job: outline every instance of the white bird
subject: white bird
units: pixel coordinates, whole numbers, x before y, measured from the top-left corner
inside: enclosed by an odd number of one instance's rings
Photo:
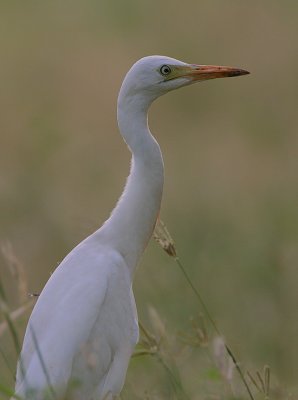
[[[159,145],[150,132],[147,121],[147,112],[152,102],[160,96],[172,90],[203,80],[247,74],[249,72],[236,68],[188,64],[169,57],[159,56],[149,56],[141,59],[134,64],[125,77],[119,94],[117,112],[119,129],[132,154],[131,170],[124,191],[111,215],[101,228],[88,237],[70,252],[48,280],[38,299],[28,323],[18,364],[15,393],[22,398],[34,400],[54,399],[87,400],[114,399],[120,392],[124,384],[128,364],[139,335],[136,307],[132,289],[132,281],[136,267],[154,229],[160,208],[164,178],[163,160]]]

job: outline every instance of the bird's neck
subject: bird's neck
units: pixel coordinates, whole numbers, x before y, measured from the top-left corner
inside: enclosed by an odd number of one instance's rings
[[[124,191],[110,217],[105,223],[104,228],[107,235],[115,247],[124,257],[132,275],[143,252],[153,232],[161,205],[164,176],[164,172],[162,156],[159,145],[151,134],[148,127],[147,120],[147,114],[150,104],[143,103],[141,99],[134,98],[132,99],[121,99],[121,92],[118,102],[118,123],[120,131],[132,154],[131,170]]]

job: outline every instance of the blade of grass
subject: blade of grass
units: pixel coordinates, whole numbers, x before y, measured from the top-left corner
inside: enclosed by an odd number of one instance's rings
[[[267,364],[264,368],[264,373],[265,389],[265,395],[266,400],[269,399],[270,385],[270,368]]]
[[[194,285],[191,280],[187,272],[179,258],[177,252],[174,242],[168,230],[163,222],[159,219],[156,229],[154,233],[154,238],[160,245],[167,254],[174,259],[195,296],[206,314],[206,316],[211,324],[216,333],[220,336],[223,337],[215,322],[210,313],[203,299],[198,290]],[[251,400],[255,400],[244,374],[233,352],[229,346],[225,343],[224,343],[226,351],[231,358],[234,364]]]
[[[167,364],[162,357],[158,354],[155,355],[157,359],[161,364],[167,373],[170,378],[171,381],[174,389],[177,395],[178,399],[183,398],[181,399],[189,400],[189,398],[185,392],[182,385],[179,375],[174,374],[170,367]]]
[[[13,398],[17,400],[23,400],[17,395],[15,395],[14,391],[6,387],[0,383],[0,393],[4,394],[6,396]]]
[[[1,280],[0,283],[0,308],[12,337],[15,349],[18,355],[20,351],[20,345],[17,333],[12,320],[10,316],[10,314],[7,303],[6,298],[5,292]]]
[[[0,279],[0,308],[2,312],[10,333],[12,337],[17,356],[19,356],[21,347],[19,342],[18,335],[10,315],[9,309],[7,304],[5,291],[1,281]],[[20,358],[19,365],[23,377],[26,379],[25,376],[25,372],[23,366],[22,360]],[[15,379],[14,375],[13,378]]]
[[[21,306],[17,309],[11,312],[10,312],[9,316],[12,322],[13,321],[14,321],[20,317],[32,306],[33,302],[31,300]],[[6,320],[1,323],[0,324],[0,337],[2,336],[8,327],[7,321]]]
[[[14,372],[11,367],[9,363],[9,361],[1,347],[0,348],[0,353],[4,361],[4,362],[12,377],[14,378]]]
[[[9,270],[17,286],[17,290],[19,298],[20,304],[26,301],[28,292],[27,287],[27,278],[24,266],[23,265],[18,258],[15,253],[11,242],[7,241],[0,244],[0,249],[5,260]]]
[[[157,360],[162,366],[166,372],[170,379],[171,384],[176,395],[178,399],[189,400],[189,398],[184,389],[177,369],[175,363],[171,357],[167,360],[170,362],[171,368],[165,358],[164,350],[163,352],[160,347],[161,342],[156,338],[154,334],[150,333],[139,320],[139,326],[141,333],[144,337],[143,344],[144,348],[140,349],[134,356],[138,356],[149,355],[156,358]],[[171,356],[168,352],[166,356]],[[174,367],[175,371],[172,371]]]
[[[201,305],[206,315],[209,320],[215,331],[219,336],[223,337],[222,333],[221,333],[211,315],[206,305],[197,289],[193,284],[186,271],[183,265],[178,257],[176,257],[175,260],[191,288],[197,299]],[[230,347],[224,341],[224,345],[227,352],[231,358],[240,376],[242,381],[245,386],[251,400],[255,400],[244,374],[234,354]]]

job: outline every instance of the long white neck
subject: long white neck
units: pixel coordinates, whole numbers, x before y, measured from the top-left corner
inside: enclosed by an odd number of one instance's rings
[[[147,117],[148,109],[153,99],[144,98],[143,96],[127,96],[123,88],[120,92],[118,100],[118,123],[120,131],[132,154],[131,170],[124,191],[110,217],[103,226],[104,235],[124,257],[131,271],[132,275],[143,252],[153,232],[160,208],[162,196],[164,176],[163,160],[159,145],[150,132],[147,121]]]

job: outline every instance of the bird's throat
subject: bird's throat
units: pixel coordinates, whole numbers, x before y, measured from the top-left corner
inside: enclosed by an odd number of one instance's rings
[[[162,155],[158,143],[150,133],[147,122],[147,111],[146,107],[133,107],[134,113],[131,113],[129,108],[118,110],[118,121],[120,131],[132,153],[131,169],[123,193],[119,200],[110,217],[104,225],[104,229],[114,245],[116,250],[121,253],[130,269],[132,275],[152,235],[160,209],[162,196],[164,177],[164,171]]]
[[[137,156],[133,156],[132,161],[131,170],[123,193],[105,226],[109,230],[109,234],[113,236],[112,242],[132,269],[131,273],[133,274],[134,270],[152,235],[160,209],[163,187],[163,166],[162,157],[158,146],[156,142],[156,150],[150,149],[152,153],[150,158],[148,152],[144,158]]]

